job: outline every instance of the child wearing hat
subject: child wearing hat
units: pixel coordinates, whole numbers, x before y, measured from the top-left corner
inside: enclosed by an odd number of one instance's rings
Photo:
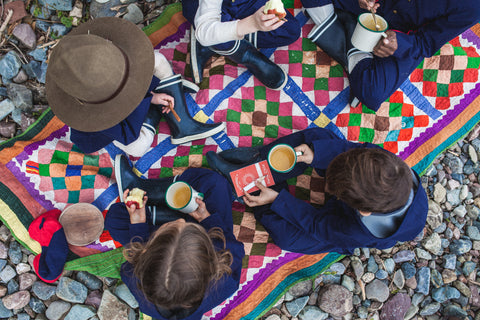
[[[121,277],[137,300],[141,311],[157,319],[200,319],[204,313],[217,306],[234,293],[239,285],[244,248],[242,243],[236,240],[233,234],[233,223],[230,197],[231,191],[229,184],[221,175],[208,169],[196,168],[188,169],[176,179],[184,181],[204,194],[204,201],[197,199],[198,209],[189,214],[178,213],[156,225],[151,222],[152,206],[156,206],[157,211],[169,210],[156,201],[163,201],[167,187],[173,182],[173,178],[151,179],[142,184],[143,179],[135,178],[127,159],[122,155],[118,155],[115,161],[116,172],[120,169],[126,173],[116,177],[123,200],[127,197],[129,190],[134,187],[144,188],[146,192],[142,208],[138,208],[133,204],[128,208],[123,201],[112,205],[106,216],[105,225],[114,239],[124,245],[126,261],[121,268]]]
[[[344,254],[352,254],[355,248],[365,247],[383,249],[392,247],[399,241],[413,240],[424,228],[428,211],[428,199],[417,174],[407,166],[405,162],[395,155],[372,144],[350,142],[340,138],[328,130],[321,128],[312,128],[283,137],[268,145],[258,148],[237,148],[224,151],[217,154],[213,152],[206,153],[209,166],[225,175],[234,170],[249,163],[265,160],[270,149],[277,144],[284,143],[291,145],[297,151],[303,152],[293,170],[287,173],[272,172],[276,185],[270,189],[257,182],[259,194],[246,194],[244,198],[245,203],[253,208],[256,219],[263,225],[277,245],[286,250],[308,254],[313,254],[332,251]],[[325,191],[331,196],[322,207],[316,208],[302,200],[296,198],[287,191],[286,180],[302,174],[308,166],[312,166],[320,176],[325,177]]]
[[[132,156],[140,157],[151,147],[159,121],[164,116],[171,130],[171,139],[173,144],[182,144],[190,141],[208,137],[223,130],[226,124],[201,123],[193,119],[188,111],[184,94],[184,83],[179,75],[175,75],[164,56],[154,50],[148,38],[136,25],[126,20],[112,17],[96,19],[82,24],[64,37],[52,51],[46,77],[46,88],[48,101],[55,115],[71,127],[71,140],[85,153],[95,152],[113,142],[116,146]],[[167,108],[169,104],[178,117]]]

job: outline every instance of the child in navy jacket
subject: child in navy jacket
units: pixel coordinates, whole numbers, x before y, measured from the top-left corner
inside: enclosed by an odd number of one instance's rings
[[[254,208],[255,217],[261,222],[277,245],[286,250],[310,254],[332,251],[350,255],[356,247],[372,247],[382,249],[394,246],[397,241],[413,240],[423,230],[428,210],[428,199],[417,175],[397,156],[372,144],[353,143],[339,138],[330,131],[322,128],[315,128],[298,132],[280,139],[251,153],[253,161],[265,160],[270,149],[278,143],[286,143],[305,154],[298,156],[298,162],[290,173],[279,173],[272,171],[276,185],[272,188],[268,188],[258,183],[260,190],[259,195],[245,195],[244,202]],[[325,190],[333,196],[319,209],[291,195],[286,189],[285,180],[303,173],[308,164],[314,167],[320,176],[325,176],[326,182]],[[206,154],[210,166],[225,174],[229,171],[226,162],[233,162],[234,149],[216,154],[212,153]],[[230,168],[236,167],[230,164]]]
[[[144,199],[144,208],[136,209],[134,204],[130,209],[122,202],[112,205],[106,217],[105,225],[114,239],[126,247],[125,253],[127,261],[121,267],[122,279],[135,297],[142,312],[157,319],[200,319],[204,313],[214,308],[234,293],[239,285],[244,248],[242,243],[238,242],[233,234],[233,226],[230,196],[231,192],[230,187],[224,178],[209,169],[193,168],[186,170],[177,180],[185,181],[205,195],[205,202],[198,199],[199,208],[183,218],[164,223],[160,227],[147,222],[149,207],[145,206],[148,194]],[[126,188],[124,198],[129,194]]]

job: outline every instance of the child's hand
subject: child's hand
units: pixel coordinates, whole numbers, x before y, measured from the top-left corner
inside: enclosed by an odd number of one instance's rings
[[[260,193],[258,196],[254,196],[248,193],[245,193],[244,198],[245,203],[250,207],[254,207],[272,203],[276,198],[278,196],[278,192],[272,189],[265,186],[260,182],[256,181],[256,186],[260,189]]]
[[[198,207],[196,210],[188,214],[191,216],[199,222],[203,221],[205,219],[210,216],[210,214],[206,208],[206,206],[204,202],[201,199],[197,198],[196,197],[196,201],[199,206]]]
[[[162,105],[162,112],[165,113],[169,113],[170,111],[169,105],[170,103],[173,109],[174,105],[174,98],[171,96],[167,94],[163,93],[155,93],[151,90],[152,98],[151,103],[154,104],[158,105]]]
[[[263,6],[258,10],[257,10],[253,15],[255,22],[256,28],[257,26],[258,31],[263,31],[265,32],[272,31],[278,28],[286,22],[284,20],[280,20],[275,14],[265,14],[264,12],[265,6]]]
[[[304,144],[302,144],[293,149],[297,152],[299,151],[303,152],[303,154],[297,156],[297,161],[299,162],[303,162],[307,164],[311,164],[313,160],[314,156],[314,154],[313,152],[308,145]]]
[[[148,197],[144,195],[142,208],[137,208],[135,204],[132,204],[130,207],[126,206],[130,217],[130,220],[131,224],[144,223],[146,222],[146,215],[145,208],[147,201]],[[127,198],[130,190],[126,189],[124,192],[123,197],[125,199]]]
[[[380,4],[375,2],[375,0],[358,0],[359,4],[359,6],[363,9],[376,13],[376,11],[380,5]]]
[[[396,36],[396,32],[392,30],[388,30],[386,31],[387,37],[385,38],[381,38],[377,44],[374,48],[373,53],[377,56],[383,58],[388,57],[394,54],[394,53],[398,48],[398,44]]]

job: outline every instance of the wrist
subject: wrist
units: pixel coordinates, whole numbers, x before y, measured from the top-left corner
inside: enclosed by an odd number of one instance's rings
[[[238,20],[237,25],[237,34],[239,38],[242,38],[247,34],[253,33],[259,30],[256,26],[254,16],[253,14],[249,16],[242,19]]]

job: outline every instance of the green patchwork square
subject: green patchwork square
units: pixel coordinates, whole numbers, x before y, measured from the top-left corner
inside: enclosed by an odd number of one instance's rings
[[[50,172],[49,171],[50,165],[48,164],[42,164],[40,163],[38,164],[39,168],[39,175],[42,176],[46,176],[46,177],[50,176]]]
[[[69,191],[68,194],[68,203],[77,203],[79,202],[79,198],[80,192],[79,190],[75,191]]]
[[[437,83],[437,97],[449,97],[449,95],[448,84],[445,84]]]
[[[329,87],[328,82],[328,78],[317,78],[319,79],[315,79],[314,86],[314,90],[323,90],[328,91]]]
[[[81,176],[81,188],[84,189],[92,189],[94,188],[95,176],[96,175],[88,175],[84,176]]]
[[[249,255],[245,255],[242,260],[242,269],[246,269],[248,268],[249,260]]]
[[[274,116],[278,116],[279,114],[279,105],[281,105],[277,102],[275,102],[267,101],[267,113],[270,115]]]
[[[253,243],[250,255],[253,255],[264,256],[266,251],[266,244],[262,243]]]
[[[203,156],[202,159],[202,165],[200,166],[205,167],[209,167],[209,165],[206,157]]]
[[[361,124],[362,115],[360,114],[356,114],[350,114],[349,119],[348,125],[351,126],[360,126]]]
[[[265,128],[265,137],[272,138],[277,138],[278,136],[278,126],[274,125],[267,125]]]
[[[247,124],[244,124],[240,123],[240,136],[252,136],[252,130],[251,125]]]
[[[450,83],[459,83],[463,82],[464,76],[464,70],[452,70],[451,72]]]
[[[303,38],[302,41],[302,50],[305,51],[317,51],[317,47],[316,44],[309,39],[307,38]]]
[[[160,173],[159,178],[169,177],[173,176],[173,168],[166,167],[162,167]]]
[[[283,3],[285,8],[294,8],[294,0],[282,0]]]
[[[224,71],[225,66],[223,65],[218,65],[210,69],[209,70],[209,74],[210,76],[215,75],[223,75],[225,74]]]
[[[478,69],[480,68],[480,58],[476,57],[469,57],[468,60],[467,64],[467,68]]]
[[[344,71],[341,65],[339,64],[336,65],[331,67],[330,69],[329,76],[332,77],[343,77],[344,75]]]
[[[51,160],[51,163],[68,164],[69,152],[66,152],[55,150]]]
[[[239,123],[241,118],[241,113],[230,109],[227,110],[227,115],[226,120],[231,122],[235,122]]]
[[[390,117],[400,117],[402,114],[402,104],[398,103],[390,103],[389,114]]]
[[[264,139],[260,137],[254,137],[256,136],[252,137],[252,146],[261,146],[263,145],[263,141]]]
[[[203,145],[193,145],[190,147],[190,151],[189,154],[200,154],[200,156],[203,152]]]
[[[374,129],[368,128],[362,128],[361,126],[359,136],[359,141],[362,142],[369,142],[373,141],[374,136],[375,132]]]
[[[83,164],[86,166],[94,166],[98,167],[99,165],[99,156],[97,156],[85,155],[83,159]]]
[[[83,153],[82,149],[81,151],[75,144],[72,146],[71,152]]]
[[[186,54],[182,52],[175,49],[174,52],[173,56],[173,60],[180,61],[186,61]]]
[[[51,177],[52,181],[53,189],[56,190],[62,190],[66,189],[65,177]]]
[[[98,173],[100,175],[102,175],[106,177],[110,177],[112,176],[113,168],[109,167],[101,167],[103,168],[99,168]]]
[[[295,197],[301,200],[309,200],[310,198],[310,194],[309,190],[301,187],[296,187],[295,190]]]
[[[187,167],[189,164],[189,157],[187,156],[176,156],[178,157],[174,157],[174,167]]]
[[[255,86],[254,89],[254,95],[255,99],[261,99],[265,100],[266,98],[266,87],[264,86]],[[243,107],[243,104],[242,105]]]
[[[242,103],[242,112],[253,112],[255,109],[255,100],[243,99],[241,103]]]
[[[467,54],[463,48],[461,47],[455,47],[454,45],[453,49],[454,51],[454,55],[457,56],[466,56]]]
[[[362,106],[362,112],[366,114],[375,114],[376,112],[374,110],[370,109],[366,106],[363,103]]]
[[[302,64],[302,77],[304,77],[315,78],[316,74],[316,65]]]
[[[292,129],[292,117],[290,116],[279,116],[278,119],[279,126],[290,129]]]
[[[423,80],[426,81],[434,81],[436,82],[438,75],[438,70],[434,69],[425,69],[423,73]]]
[[[289,63],[302,63],[303,59],[303,53],[302,51],[292,50],[290,51],[289,52]]]
[[[243,218],[243,213],[236,211],[232,211],[232,217],[234,226],[235,225],[240,225]]]

